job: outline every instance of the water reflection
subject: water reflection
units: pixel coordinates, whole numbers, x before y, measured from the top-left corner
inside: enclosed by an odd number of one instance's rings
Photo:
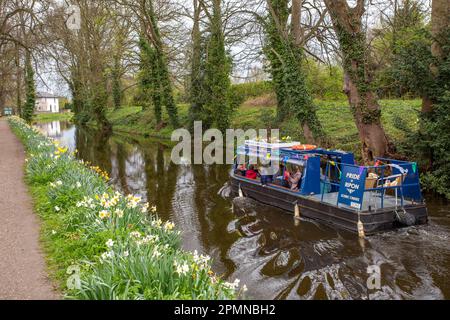
[[[67,122],[61,121],[50,121],[52,122],[35,123],[35,127],[45,135],[49,137],[57,139],[61,141],[61,143],[67,146],[72,149],[74,149],[76,145],[74,137],[75,135],[76,127]]]
[[[50,136],[56,137],[73,149],[77,148],[81,158],[101,167],[109,172],[114,185],[123,192],[138,194],[157,206],[161,218],[173,220],[181,230],[184,248],[210,254],[214,259],[214,270],[230,280],[238,278],[248,285],[250,298],[278,299],[433,299],[450,298],[450,285],[448,279],[450,264],[450,209],[445,201],[429,200],[430,225],[386,233],[371,237],[361,243],[353,234],[332,229],[311,221],[299,221],[279,210],[261,205],[249,199],[232,199],[227,197],[228,167],[203,165],[177,166],[170,161],[170,148],[160,142],[147,140],[143,142],[129,140],[116,136],[105,136],[98,133],[78,129],[62,122],[58,133],[57,126],[47,124],[38,126]],[[366,286],[367,266],[375,264],[382,268],[381,290],[369,292]]]

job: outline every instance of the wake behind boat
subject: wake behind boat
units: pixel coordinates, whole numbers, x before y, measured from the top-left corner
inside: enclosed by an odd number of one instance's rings
[[[360,166],[355,164],[354,153],[337,150],[328,150],[298,143],[271,143],[255,141],[246,141],[244,145],[238,147],[235,164],[230,174],[231,184],[233,193],[252,198],[262,203],[280,208],[293,213],[298,217],[304,217],[316,220],[335,227],[368,235],[405,226],[426,224],[428,220],[427,208],[420,189],[419,170],[416,163],[391,159],[377,158],[373,166]],[[251,158],[258,159],[254,165],[248,164]]]

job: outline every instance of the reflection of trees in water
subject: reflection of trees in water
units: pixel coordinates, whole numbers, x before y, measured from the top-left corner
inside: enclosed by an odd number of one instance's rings
[[[233,272],[235,267],[233,262],[228,257],[228,252],[232,245],[236,240],[236,235],[225,232],[229,223],[234,219],[232,215],[226,215],[224,209],[230,206],[229,201],[220,197],[217,193],[223,185],[229,178],[226,166],[218,166],[194,165],[192,170],[194,178],[196,190],[194,190],[194,199],[197,211],[197,216],[201,230],[200,237],[206,253],[211,253],[217,250],[220,256],[220,262],[226,265],[227,276]]]
[[[98,131],[77,128],[75,136],[76,145],[79,153],[79,157],[85,160],[89,161],[94,165],[98,166],[108,173],[111,173],[112,167],[111,159],[112,157],[111,146],[109,142],[111,136],[100,131]]]
[[[126,160],[128,156],[128,155],[122,143],[115,143],[117,152],[116,154],[117,168],[117,180],[121,189],[124,193],[129,194],[130,192],[126,177]]]
[[[60,129],[63,131],[65,131],[73,127],[73,124],[68,121],[58,121],[60,124]]]
[[[157,143],[153,143],[151,144],[146,144],[143,148],[145,163],[145,172],[147,176],[147,194],[149,201],[156,205],[162,218],[169,219],[170,217],[172,200],[174,195],[177,177],[179,168],[170,161],[170,151],[163,144]]]

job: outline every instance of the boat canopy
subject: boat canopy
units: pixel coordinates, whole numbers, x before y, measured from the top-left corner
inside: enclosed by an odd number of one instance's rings
[[[285,156],[289,156],[289,158],[298,158],[313,155],[318,155],[325,158],[330,161],[334,161],[339,163],[350,164],[355,164],[355,159],[353,153],[340,150],[330,150],[319,148],[312,150],[293,150],[290,148],[282,148],[281,153]]]

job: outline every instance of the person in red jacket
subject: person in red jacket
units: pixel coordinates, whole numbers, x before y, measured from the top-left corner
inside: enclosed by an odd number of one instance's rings
[[[252,165],[250,165],[248,170],[246,171],[246,175],[245,177],[249,179],[257,179],[257,171],[254,170],[254,166]]]

